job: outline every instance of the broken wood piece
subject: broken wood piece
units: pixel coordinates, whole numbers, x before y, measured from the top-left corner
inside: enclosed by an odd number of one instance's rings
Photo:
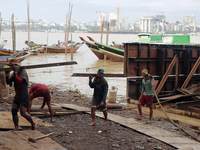
[[[40,112],[40,109],[38,109],[42,106],[40,105],[32,105],[31,108],[31,112]],[[52,107],[54,111],[57,110],[62,110],[61,106],[56,106],[52,105]],[[43,111],[48,111],[49,110],[48,106],[44,106]]]
[[[66,65],[70,65],[77,64],[77,62],[76,61],[73,61],[69,62],[61,62],[55,63],[41,64],[36,65],[22,66],[19,68],[30,69],[40,68],[49,67],[53,67]],[[3,71],[10,71],[13,69],[9,68],[2,68],[1,70],[0,68],[0,72]]]
[[[38,140],[42,139],[49,136],[53,134],[55,134],[55,132],[51,133],[49,133],[49,134],[38,137],[37,138],[33,138],[29,137],[28,140],[29,141],[34,143]]]
[[[122,105],[121,104],[117,104],[107,103],[107,109],[122,109]]]

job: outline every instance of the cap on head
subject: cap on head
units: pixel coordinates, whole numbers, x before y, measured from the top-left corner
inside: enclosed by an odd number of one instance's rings
[[[99,70],[98,68],[98,72],[101,72],[99,73],[104,74],[104,69],[100,68]]]
[[[9,66],[14,65],[18,65],[18,60],[16,59],[10,59],[9,63],[7,65]]]
[[[146,75],[148,75],[148,70],[147,69],[143,69],[142,72],[143,73]]]
[[[34,83],[30,85],[32,86],[30,87],[32,87],[37,84],[35,83]]]

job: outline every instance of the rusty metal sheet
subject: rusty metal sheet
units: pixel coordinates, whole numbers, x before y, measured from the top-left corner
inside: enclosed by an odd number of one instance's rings
[[[1,136],[0,145],[0,149],[13,150],[34,150],[38,149],[45,150],[65,150],[67,149],[63,147],[48,137],[41,140],[36,141],[36,143],[29,142],[28,139],[30,137],[34,138],[44,135],[38,131],[26,130],[28,131],[18,131],[12,132],[14,131],[8,131],[0,132],[0,138]]]
[[[12,120],[12,116],[11,112],[0,112],[0,129],[14,129],[14,125]],[[31,125],[25,118],[20,115],[20,113],[18,113],[19,121],[19,126],[31,126]],[[51,124],[46,122],[42,122],[44,121],[40,119],[39,118],[35,117],[32,116],[33,121],[40,125],[41,126],[54,126]]]

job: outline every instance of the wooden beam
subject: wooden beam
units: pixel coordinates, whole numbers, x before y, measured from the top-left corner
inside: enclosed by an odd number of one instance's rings
[[[87,77],[92,76],[94,77],[98,74],[86,73],[75,73],[71,76],[74,77]],[[105,74],[102,76],[107,77],[125,77],[125,75],[123,74]]]
[[[177,55],[175,55],[167,70],[163,77],[162,78],[162,79],[159,84],[156,90],[156,94],[158,95],[159,94],[167,79],[172,70],[178,59],[177,60]]]
[[[200,64],[200,57],[199,57],[192,69],[189,74],[182,86],[181,89],[182,89],[186,88],[193,75],[196,71],[196,70]]]
[[[195,107],[189,106],[188,106],[185,108],[189,111],[197,113],[200,113],[200,109]]]
[[[77,64],[77,62],[75,61],[71,61],[73,62],[66,62],[54,63],[44,64],[34,65],[24,66],[20,66],[26,69],[33,69],[38,68],[53,67],[66,65],[70,65]],[[13,69],[9,68],[2,68],[1,70],[0,68],[0,72],[3,71],[10,71]]]

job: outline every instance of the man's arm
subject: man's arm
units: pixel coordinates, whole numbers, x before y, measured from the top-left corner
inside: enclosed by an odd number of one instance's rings
[[[108,91],[108,85],[106,84],[103,85],[104,87],[103,86],[104,90],[103,97],[101,102],[103,102],[105,104],[106,99]]]
[[[40,106],[40,111],[42,111],[45,105],[45,100],[43,100],[43,103],[41,107]]]
[[[92,88],[94,88],[94,80],[92,83],[92,77],[90,75],[89,80],[89,86]]]

